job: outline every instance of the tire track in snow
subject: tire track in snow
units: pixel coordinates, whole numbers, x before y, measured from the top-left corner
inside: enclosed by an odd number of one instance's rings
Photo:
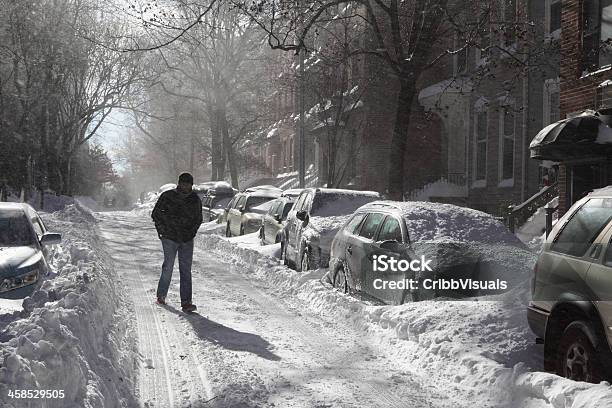
[[[307,314],[294,311],[287,307],[277,298],[258,287],[261,282],[245,276],[242,265],[230,263],[217,258],[206,262],[211,264],[218,263],[226,267],[220,269],[227,273],[216,273],[214,284],[220,287],[219,293],[223,293],[223,288],[231,287],[233,297],[240,293],[249,300],[249,304],[260,312],[258,321],[265,327],[258,327],[260,332],[274,333],[274,329],[283,331],[283,336],[292,336],[291,343],[298,346],[301,352],[307,352],[310,367],[333,367],[333,377],[347,384],[353,393],[369,400],[364,406],[394,408],[406,406],[406,398],[419,407],[431,406],[424,390],[417,383],[407,379],[406,383],[396,389],[390,389],[389,385],[372,381],[377,369],[380,373],[389,374],[393,369],[377,367],[375,363],[368,363],[369,368],[376,370],[373,375],[368,372],[368,367],[360,366],[343,368],[351,363],[345,353],[354,350],[360,350],[368,346],[360,343],[356,337],[351,337],[351,331],[346,332],[334,327],[332,331],[340,337],[325,336],[318,321],[313,321]],[[197,258],[201,261],[212,256],[200,251]],[[220,254],[215,251],[215,255],[227,260],[227,254]],[[358,359],[364,356],[357,353],[354,357]],[[334,353],[339,349],[340,353]]]
[[[154,303],[154,293],[147,292],[147,287],[153,285],[144,278],[143,263],[147,258],[148,252],[160,250],[152,245],[147,245],[139,251],[134,251],[120,244],[130,242],[134,235],[133,225],[128,222],[120,226],[125,228],[117,228],[116,221],[114,228],[106,230],[104,223],[101,228],[107,244],[112,250],[111,255],[120,275],[126,283],[134,305],[134,312],[137,322],[137,330],[139,350],[145,364],[141,364],[138,390],[142,404],[146,407],[162,407],[177,408],[198,406],[197,402],[209,400],[212,393],[210,384],[204,371],[193,356],[193,352],[188,337],[176,335],[182,327],[174,315]],[[105,214],[100,216],[101,220],[114,221]],[[127,221],[121,216],[121,221]]]

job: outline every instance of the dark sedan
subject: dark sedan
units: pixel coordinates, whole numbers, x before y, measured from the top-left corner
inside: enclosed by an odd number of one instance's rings
[[[391,304],[400,304],[406,301],[447,297],[458,298],[498,293],[517,283],[520,277],[528,274],[530,253],[504,225],[493,217],[482,212],[446,204],[419,202],[392,202],[378,201],[359,208],[337,233],[332,243],[330,265],[332,284],[342,292],[360,292]]]
[[[30,205],[19,203],[0,203],[0,296],[8,298],[21,298],[30,294],[34,285],[40,283],[41,277],[50,272],[46,257],[48,256],[47,246],[59,243],[62,235],[49,232],[35,210]]]

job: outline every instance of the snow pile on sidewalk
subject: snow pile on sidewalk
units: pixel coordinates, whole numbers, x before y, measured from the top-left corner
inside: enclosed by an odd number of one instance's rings
[[[558,197],[556,197],[545,206],[538,208],[536,212],[520,227],[516,233],[517,237],[530,248],[535,251],[538,251],[541,247],[545,239],[546,217],[546,206],[554,207],[558,207]],[[557,220],[558,213],[555,212],[553,216],[553,226]]]
[[[301,274],[280,265],[278,260],[265,255],[251,248],[241,247],[246,243],[234,242],[213,236],[203,236],[198,239],[197,246],[218,252],[250,271],[252,277],[267,283],[286,301],[297,309],[306,307],[334,321],[346,321],[380,344],[381,349],[409,371],[416,371],[428,375],[451,393],[466,395],[476,407],[583,408],[612,406],[612,388],[606,383],[597,385],[573,382],[548,373],[540,372],[542,348],[534,344],[534,337],[527,326],[525,310],[529,297],[529,283],[527,279],[509,292],[473,301],[425,301],[395,306],[381,306],[340,293],[325,282],[325,269]],[[525,268],[531,268],[536,255],[529,260],[522,258],[520,262],[532,262]]]
[[[43,216],[50,230],[61,232],[63,236],[62,244],[56,249],[51,262],[57,274],[42,284],[41,288],[23,302],[24,310],[21,317],[5,326],[0,333],[0,391],[3,407],[23,407],[23,400],[5,398],[10,390],[64,390],[64,399],[47,399],[45,407],[78,407],[137,406],[133,393],[137,351],[123,292],[117,284],[118,278],[112,266],[105,264],[106,257],[93,232],[93,215],[77,205],[69,205],[63,211]]]

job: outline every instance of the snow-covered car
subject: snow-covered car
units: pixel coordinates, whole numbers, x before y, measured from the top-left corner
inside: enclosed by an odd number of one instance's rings
[[[302,191],[288,215],[281,241],[281,256],[285,264],[302,271],[327,266],[329,261],[329,253],[332,240],[338,230],[356,209],[367,203],[382,199],[378,192],[320,188],[309,188]]]
[[[391,304],[398,304],[442,296],[457,298],[480,295],[490,295],[502,292],[517,284],[528,275],[530,252],[500,221],[488,214],[475,210],[441,203],[377,201],[359,208],[336,235],[332,243],[330,266],[332,282],[336,288],[344,292],[360,292]]]
[[[227,237],[237,236],[256,232],[261,228],[262,222],[262,215],[269,210],[267,207],[261,205],[280,197],[281,191],[276,189],[259,189],[249,192],[243,192],[236,195],[232,201],[232,205],[227,212],[226,233]]]
[[[532,299],[528,305],[527,318],[530,327],[539,340],[544,342],[544,369],[577,381],[595,382],[612,377],[612,185],[591,193],[573,205],[563,217],[559,219],[547,237],[534,268],[532,286]]]
[[[262,226],[260,230],[260,236],[261,244],[264,245],[280,243],[282,239],[282,232],[288,215],[296,199],[289,196],[284,196],[270,202],[269,210],[262,216]]]
[[[47,262],[48,251],[47,246],[57,244],[61,241],[61,235],[49,232],[37,213],[30,205],[21,203],[2,203],[0,205],[0,297],[8,297],[19,298],[28,294],[29,286],[38,284],[43,276],[49,273],[49,266]]]
[[[202,205],[203,222],[210,222],[219,219],[224,214],[225,210],[232,199],[236,195],[236,191],[228,182],[216,182],[210,187],[205,195],[201,197]]]

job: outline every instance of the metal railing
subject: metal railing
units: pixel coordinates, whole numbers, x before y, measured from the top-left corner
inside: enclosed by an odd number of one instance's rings
[[[536,212],[538,208],[542,207],[551,201],[554,197],[558,196],[558,183],[556,182],[544,188],[524,202],[515,206],[509,206],[506,218],[506,223],[511,232],[515,232],[516,228],[520,226],[526,222],[528,218],[532,216]],[[552,224],[552,215],[555,211],[552,211],[550,217],[551,226]],[[548,227],[548,208],[547,210],[547,229]]]

